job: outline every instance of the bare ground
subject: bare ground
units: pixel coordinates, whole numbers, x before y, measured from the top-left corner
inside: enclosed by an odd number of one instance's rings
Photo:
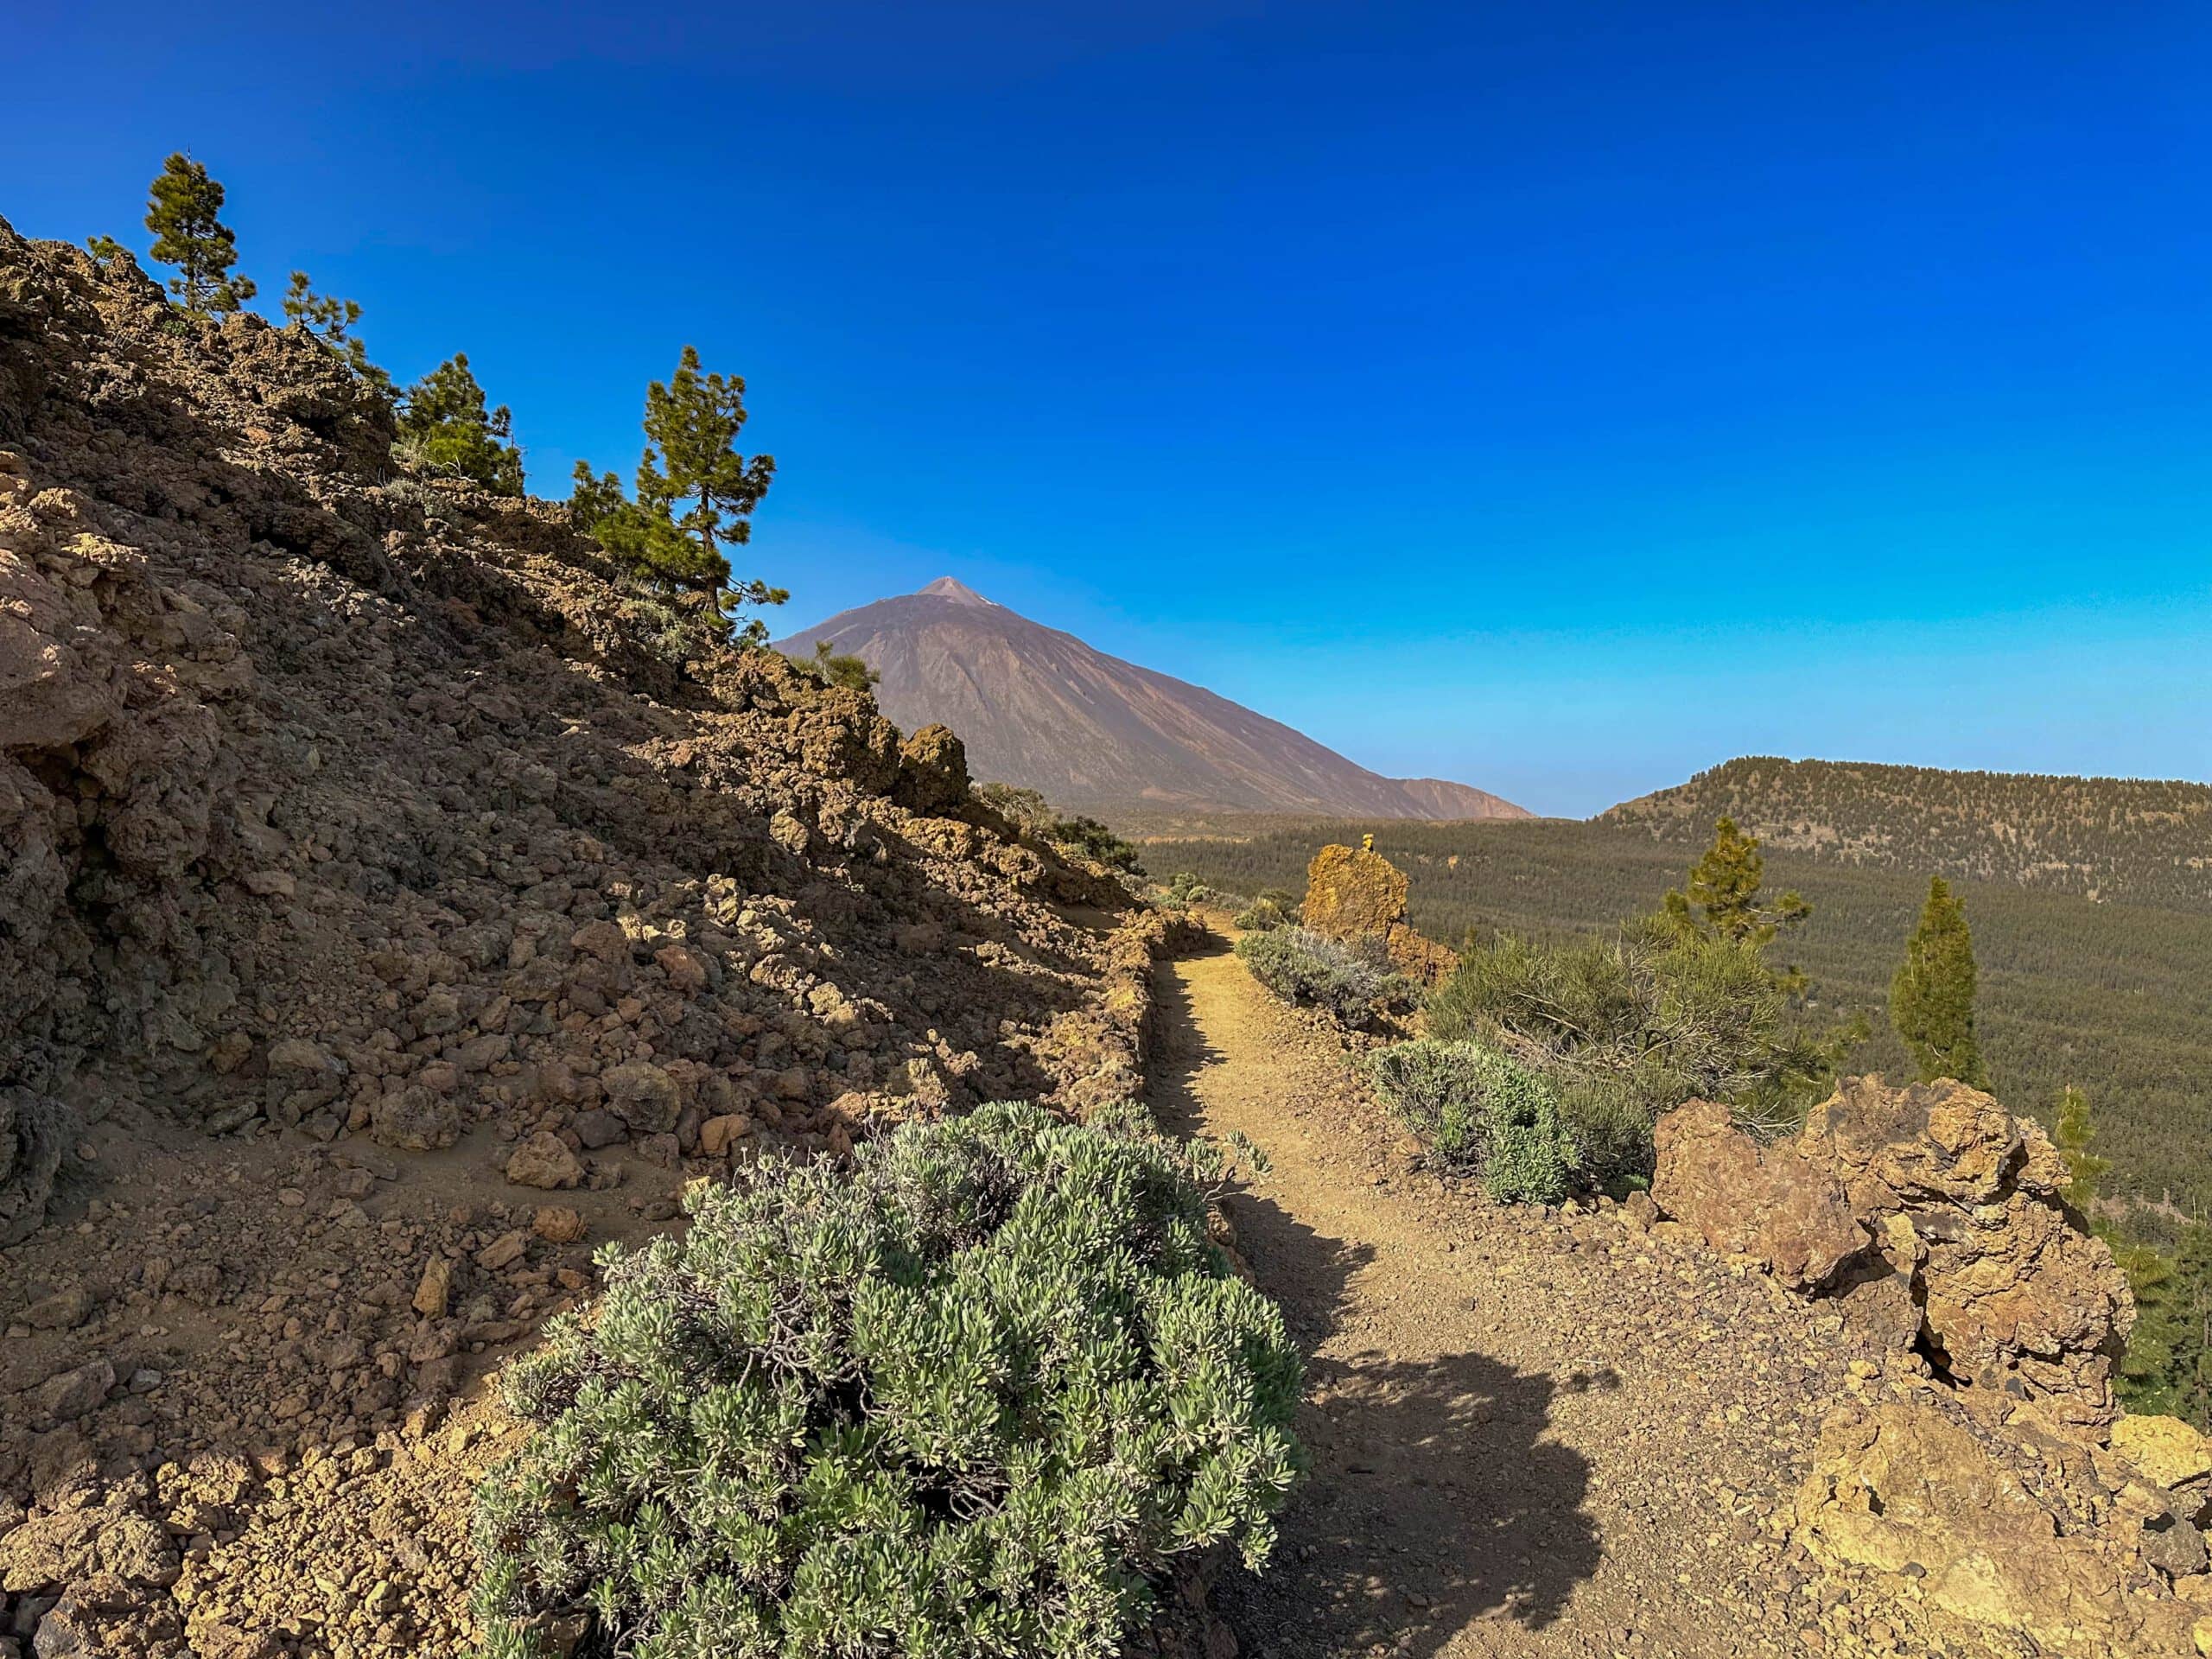
[[[1860,1389],[1834,1318],[1705,1255],[1649,1235],[1623,1211],[1561,1215],[1500,1205],[1418,1168],[1418,1148],[1362,1090],[1338,1042],[1268,997],[1224,950],[1162,969],[1162,1037],[1150,1103],[1165,1125],[1192,1134],[1247,1133],[1272,1159],[1272,1174],[1225,1205],[1259,1283],[1282,1303],[1308,1359],[1309,1385],[1299,1426],[1313,1467],[1286,1517],[1282,1546],[1266,1576],[1230,1581],[1218,1597],[1248,1655],[1670,1656],[1702,1659],[1816,1652],[1980,1651],[1808,1575],[1786,1539],[1788,1506],[1822,1414],[1844,1393]]]

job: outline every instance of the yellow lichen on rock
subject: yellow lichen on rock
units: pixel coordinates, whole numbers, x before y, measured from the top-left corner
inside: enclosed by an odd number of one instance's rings
[[[1310,864],[1300,919],[1308,929],[1332,938],[1348,939],[1369,935],[1383,939],[1393,963],[1408,976],[1427,984],[1438,984],[1459,965],[1457,953],[1421,936],[1406,921],[1410,886],[1406,875],[1371,848],[1372,836],[1360,849],[1335,844],[1322,848]]]

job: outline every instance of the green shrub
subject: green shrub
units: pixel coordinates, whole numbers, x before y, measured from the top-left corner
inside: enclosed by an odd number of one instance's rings
[[[1486,1143],[1482,1177],[1486,1191],[1499,1202],[1560,1203],[1570,1192],[1580,1155],[1573,1135],[1561,1118],[1558,1098],[1548,1084],[1531,1073],[1523,1073],[1535,1088],[1484,1102],[1482,1129]]]
[[[1096,819],[1079,815],[1054,820],[1044,831],[1045,836],[1061,850],[1072,852],[1115,870],[1129,874],[1142,874],[1137,848]]]
[[[1039,791],[992,781],[974,786],[972,794],[1006,819],[1020,833],[1043,840],[1063,852],[1093,860],[1109,868],[1129,874],[1143,874],[1137,848],[1096,819],[1083,816],[1060,817]]]
[[[1583,1138],[1591,1175],[1604,1185],[1642,1179],[1651,1168],[1650,1128],[1662,1113],[1694,1097],[1726,1102],[1744,1127],[1763,1134],[1786,1130],[1833,1081],[1836,1068],[1860,1029],[1820,1027],[1808,1019],[1788,978],[1777,974],[1755,941],[1699,931],[1662,914],[1624,925],[1613,937],[1552,944],[1503,936],[1464,957],[1461,966],[1427,1004],[1427,1028],[1433,1036],[1508,1046],[1551,1077]]]
[[[480,1609],[492,1659],[532,1654],[532,1619],[588,1608],[601,1645],[637,1659],[1109,1655],[1148,1609],[1148,1579],[1176,1555],[1225,1543],[1260,1566],[1300,1454],[1289,1431],[1300,1370],[1277,1308],[1236,1276],[1209,1236],[1196,1156],[1121,1123],[1075,1128],[1028,1106],[999,1105],[861,1146],[849,1172],[771,1160],[687,1198],[691,1229],[632,1254],[604,1249],[605,1292],[593,1309],[553,1321],[546,1346],[509,1369],[504,1390],[531,1438],[479,1493]]]
[[[1281,889],[1270,889],[1259,893],[1250,906],[1233,917],[1234,926],[1248,931],[1263,931],[1295,925],[1300,916],[1300,906],[1296,896]]]
[[[1213,901],[1217,896],[1214,890],[1204,883],[1195,874],[1186,871],[1178,873],[1171,878],[1161,895],[1160,902],[1167,908],[1183,908]]]
[[[1440,1163],[1478,1173],[1492,1195],[1503,1201],[1558,1202],[1567,1194],[1580,1161],[1577,1138],[1552,1084],[1543,1076],[1478,1043],[1429,1039],[1391,1046],[1365,1058],[1361,1067],[1379,1096],[1407,1122]]]
[[[1410,982],[1392,970],[1375,941],[1342,942],[1298,926],[1243,935],[1234,949],[1255,979],[1281,999],[1294,1005],[1319,1007],[1341,1022],[1356,1026],[1368,1023],[1380,1010],[1410,1001]]]

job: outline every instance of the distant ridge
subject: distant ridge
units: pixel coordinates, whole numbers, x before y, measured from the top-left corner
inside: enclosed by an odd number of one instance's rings
[[[1699,773],[1683,784],[1624,803],[1599,816],[1599,823],[1639,830],[1688,848],[1709,837],[1715,817],[1727,815],[1771,846],[1840,863],[1916,870],[2096,897],[2200,909],[2212,907],[2212,785],[2192,782],[1946,770],[1871,763],[1745,757]]]
[[[807,657],[821,639],[863,659],[882,677],[876,694],[887,715],[906,729],[942,721],[962,735],[976,777],[1039,789],[1058,805],[1098,813],[1147,807],[1243,813],[1290,813],[1378,818],[1466,819],[1529,817],[1522,809],[1471,785],[1431,779],[1393,779],[1371,772],[1284,725],[1203,689],[1100,652],[1071,634],[1040,625],[944,575],[918,591],[845,612],[779,641],[777,649]]]

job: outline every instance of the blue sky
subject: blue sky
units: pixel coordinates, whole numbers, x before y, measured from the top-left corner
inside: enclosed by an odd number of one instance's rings
[[[562,494],[574,459],[633,466],[643,389],[687,343],[749,381],[753,441],[780,464],[754,540],[758,571],[793,590],[778,631],[949,573],[1037,618],[1285,719],[1378,769],[1464,778],[1544,810],[1582,814],[1743,752],[2212,779],[2212,8],[2000,3],[1491,6],[1148,0],[1086,10],[1022,3],[663,6],[643,22],[617,4],[179,7],[91,3],[16,20],[0,152],[0,213],[31,235],[115,234],[142,249],[144,185],[169,149],[189,148],[227,184],[244,259],[270,305],[293,265],[365,304],[371,350],[404,379],[461,349],[514,416],[535,487]]]

